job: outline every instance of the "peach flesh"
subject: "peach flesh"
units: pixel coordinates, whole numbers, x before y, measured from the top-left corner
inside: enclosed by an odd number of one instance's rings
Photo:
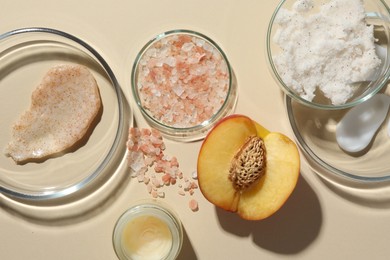
[[[286,201],[294,189],[299,176],[299,154],[295,143],[283,134],[270,132],[259,124],[253,121],[248,117],[240,115],[232,115],[221,120],[210,132],[204,141],[200,150],[198,160],[198,175],[199,187],[205,198],[215,205],[223,209],[237,213],[240,217],[250,220],[258,220],[268,217],[277,211]],[[264,139],[266,150],[266,164],[265,175],[248,189],[240,191],[237,191],[228,177],[230,164],[235,154],[241,147],[244,143],[247,137],[256,135]]]

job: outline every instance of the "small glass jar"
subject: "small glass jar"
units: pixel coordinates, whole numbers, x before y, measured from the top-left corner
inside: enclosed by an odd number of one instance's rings
[[[115,226],[113,234],[113,244],[115,252],[120,260],[131,259],[176,259],[181,249],[183,240],[183,233],[181,221],[175,213],[165,204],[160,202],[147,200],[149,201],[143,201],[129,208],[118,220]]]

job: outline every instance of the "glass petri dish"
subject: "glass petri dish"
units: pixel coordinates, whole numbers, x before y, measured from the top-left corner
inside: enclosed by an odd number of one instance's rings
[[[287,96],[286,99],[286,107],[289,120],[296,139],[307,158],[312,170],[322,177],[335,183],[353,187],[373,187],[390,184],[390,156],[388,152],[390,148],[390,140],[387,134],[387,127],[389,119],[382,126],[379,130],[373,141],[368,148],[358,153],[349,153],[343,150],[338,146],[335,133],[337,124],[350,109],[336,110],[331,110],[314,109],[294,100]]]
[[[88,191],[95,185],[109,178],[115,170],[117,162],[114,158],[126,152],[120,145],[125,132],[123,96],[116,78],[108,64],[98,52],[84,41],[70,34],[50,28],[21,28],[0,35],[0,115],[1,121],[0,146],[3,150],[11,138],[11,127],[20,115],[29,107],[32,92],[37,86],[46,72],[52,67],[59,64],[78,64],[86,66],[94,76],[98,84],[103,107],[102,111],[92,132],[84,143],[77,149],[62,156],[35,163],[17,164],[3,153],[0,156],[0,191],[11,198],[26,203],[54,201],[62,199],[69,199]]]
[[[151,200],[145,200],[134,205],[121,215],[116,224],[113,233],[113,243],[114,249],[119,259],[123,260],[130,259],[176,259],[180,252],[183,241],[183,230],[181,222],[177,214],[164,203]]]
[[[228,60],[224,52],[213,40],[202,34],[188,30],[172,30],[158,35],[147,43],[141,50],[137,56],[132,69],[132,92],[137,105],[149,124],[160,131],[165,137],[179,141],[193,141],[202,139],[218,120],[231,113],[234,109],[237,98],[237,90],[234,75]]]
[[[314,109],[336,110],[349,108],[359,104],[367,100],[378,92],[387,85],[388,79],[390,76],[390,26],[388,22],[390,18],[390,9],[384,0],[366,0],[362,1],[365,9],[366,15],[365,20],[366,24],[373,26],[374,30],[375,44],[377,48],[377,53],[381,60],[381,65],[376,69],[372,79],[362,82],[357,82],[353,85],[354,91],[352,96],[345,103],[334,105],[331,101],[323,92],[318,89],[314,92],[315,96],[312,100],[308,100],[302,96],[288,84],[283,80],[284,76],[282,72],[278,70],[274,57],[282,52],[283,46],[278,46],[274,40],[275,36],[280,36],[280,30],[281,26],[278,23],[278,15],[286,10],[291,10],[295,4],[300,2],[296,0],[281,0],[275,10],[270,20],[267,31],[266,44],[268,64],[271,72],[275,80],[283,92],[295,100]],[[328,0],[312,0],[314,7],[304,14],[308,15],[313,13],[317,14],[321,6],[331,1]]]

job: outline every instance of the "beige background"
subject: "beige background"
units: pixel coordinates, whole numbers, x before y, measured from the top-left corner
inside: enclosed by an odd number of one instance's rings
[[[136,55],[145,42],[160,32],[180,28],[190,29],[204,33],[216,41],[226,53],[237,77],[240,98],[235,112],[248,115],[272,131],[279,131],[293,137],[285,112],[283,96],[272,77],[266,63],[265,38],[268,22],[278,1],[237,0],[196,0],[93,1],[89,0],[48,1],[40,0],[33,1],[1,0],[1,12],[0,33],[17,28],[34,26],[51,27],[76,35],[95,47],[110,64],[122,87],[127,99],[134,108],[134,115],[138,125],[147,126],[134,106],[130,91],[130,70]],[[301,177],[295,191],[281,210],[268,219],[258,222],[243,221],[234,215],[217,209],[206,201],[198,189],[194,196],[199,202],[199,211],[194,213],[189,210],[187,203],[189,198],[176,196],[176,190],[169,191],[164,201],[170,204],[180,215],[186,235],[180,259],[390,259],[390,206],[386,203],[372,203],[347,190],[322,181],[308,166],[304,157],[302,157]],[[134,201],[148,197],[144,186],[130,180],[120,185],[120,189],[111,192],[108,199],[89,212],[75,218],[47,221],[21,215],[0,204],[0,259],[116,259],[111,240],[112,231],[116,220]],[[167,141],[167,153],[177,156],[183,172],[189,176],[195,170],[197,155],[201,142],[183,144]],[[123,168],[120,174],[127,174]],[[0,202],[6,199],[2,194]]]

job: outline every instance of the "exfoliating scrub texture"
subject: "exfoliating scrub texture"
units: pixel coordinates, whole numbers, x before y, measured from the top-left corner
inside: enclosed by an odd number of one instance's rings
[[[332,0],[322,5],[315,12],[313,1],[307,0],[297,0],[291,10],[281,9],[275,20],[279,27],[273,39],[276,44],[281,48],[281,52],[273,57],[277,69],[285,84],[305,99],[311,101],[315,96],[318,87],[329,100],[334,105],[344,104],[354,94],[355,88],[354,83],[370,81],[381,63],[375,51],[375,41],[373,33],[373,25],[366,25],[364,6],[362,0]]]
[[[12,137],[5,150],[6,155],[11,157],[17,163],[40,159],[62,153],[84,137],[95,118],[98,114],[102,104],[97,83],[91,72],[84,66],[74,64],[61,64],[53,67],[47,72],[38,86],[32,93],[30,108],[24,112],[12,127]]]

